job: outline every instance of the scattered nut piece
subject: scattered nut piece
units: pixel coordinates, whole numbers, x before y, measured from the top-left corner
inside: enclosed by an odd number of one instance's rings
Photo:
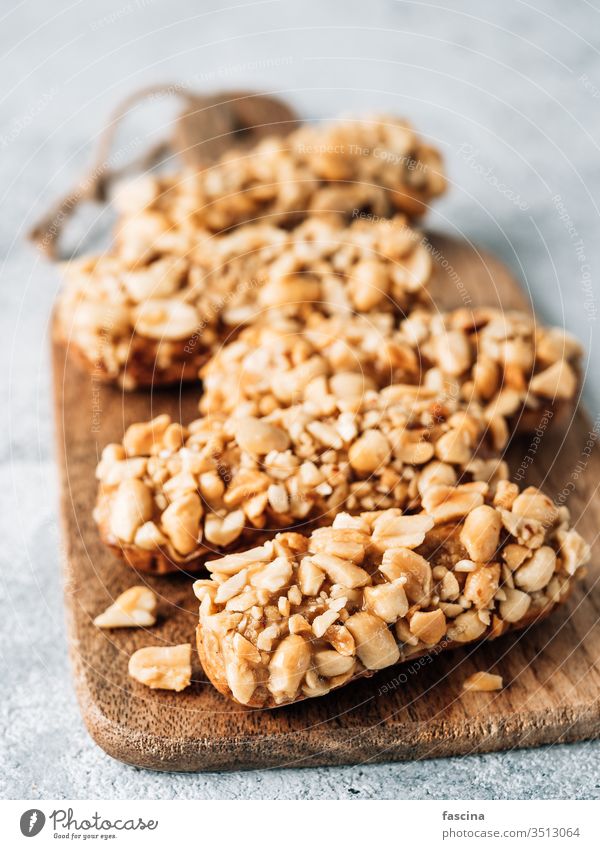
[[[152,627],[156,622],[155,614],[157,603],[156,594],[147,586],[134,586],[121,593],[111,605],[94,619],[94,625],[101,628],[107,629],[127,627]]]
[[[191,643],[174,646],[150,646],[139,649],[130,657],[128,669],[131,677],[152,689],[162,689],[180,691],[186,688],[191,683]]]
[[[502,689],[503,685],[503,680],[502,676],[485,672],[476,672],[467,678],[463,683],[463,689],[469,691],[497,691]]]

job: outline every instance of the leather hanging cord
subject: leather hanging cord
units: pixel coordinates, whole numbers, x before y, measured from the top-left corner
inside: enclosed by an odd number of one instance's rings
[[[51,259],[58,259],[58,247],[64,227],[83,202],[106,202],[111,185],[126,174],[149,170],[170,153],[179,153],[187,164],[199,167],[217,158],[227,147],[250,144],[270,133],[285,134],[298,125],[297,115],[289,106],[276,98],[247,92],[233,92],[210,96],[199,95],[174,84],[160,84],[146,87],[131,94],[113,112],[100,136],[94,160],[88,172],[75,187],[49,209],[28,233],[28,238]],[[158,95],[175,96],[184,101],[185,106],[177,122],[176,134],[151,146],[148,150],[120,168],[109,168],[110,154],[119,125],[131,110],[144,100]]]

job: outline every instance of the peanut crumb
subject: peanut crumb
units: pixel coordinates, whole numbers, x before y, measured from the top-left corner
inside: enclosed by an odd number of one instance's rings
[[[497,691],[502,689],[503,685],[503,678],[499,675],[486,672],[476,672],[467,678],[463,683],[463,689],[466,691]]]

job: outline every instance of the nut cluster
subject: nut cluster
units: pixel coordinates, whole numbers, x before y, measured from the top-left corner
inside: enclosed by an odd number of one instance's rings
[[[148,565],[159,556],[173,567],[184,562],[191,565],[203,552],[243,545],[262,532],[331,519],[342,508],[355,512],[398,507],[409,510],[445,511],[448,516],[461,516],[465,508],[480,501],[488,489],[507,476],[507,467],[498,455],[508,437],[505,421],[482,417],[475,406],[469,411],[452,399],[442,400],[436,391],[404,385],[392,385],[380,391],[366,390],[360,373],[319,378],[312,399],[298,405],[273,409],[268,416],[204,417],[184,428],[165,415],[150,422],[134,424],[127,430],[123,443],[106,446],[97,470],[100,486],[96,517],[104,540],[124,554],[145,552]],[[456,490],[457,500],[435,504],[428,499],[429,489],[452,488],[458,483],[466,484]],[[144,561],[138,556],[134,565],[141,567]]]
[[[117,380],[126,388],[196,377],[198,368],[232,328],[276,307],[294,311],[355,309],[403,310],[417,303],[430,272],[430,256],[405,218],[423,213],[429,199],[441,193],[445,185],[438,153],[420,142],[406,124],[390,118],[298,130],[286,138],[268,137],[249,152],[228,154],[215,166],[201,172],[141,178],[123,186],[115,199],[119,216],[114,247],[110,253],[71,262],[65,268],[65,288],[59,302],[60,333],[78,358],[108,380]]]
[[[235,341],[223,347],[202,370],[204,390],[199,407],[203,413],[228,412],[262,416],[277,406],[296,403],[315,397],[319,380],[326,376],[345,393],[346,382],[357,386],[358,377],[347,377],[346,373],[362,373],[364,388],[380,388],[392,383],[419,385],[445,396],[480,405],[485,415],[505,417],[525,430],[532,429],[536,412],[574,398],[578,388],[578,373],[581,346],[561,328],[538,327],[532,316],[518,312],[504,312],[498,309],[482,308],[472,310],[460,309],[441,314],[416,308],[405,320],[388,314],[372,313],[362,316],[326,318],[315,314],[304,323],[285,320],[246,327]]]
[[[126,184],[116,200],[122,219],[118,234],[118,249],[137,260],[157,249],[170,251],[174,247],[183,254],[192,247],[198,230],[219,233],[249,221],[266,220],[288,225],[311,213],[350,217],[357,211],[377,217],[389,217],[396,212],[403,212],[413,217],[424,214],[430,201],[445,191],[441,157],[437,150],[423,143],[406,122],[389,115],[359,121],[343,120],[337,123],[304,127],[284,137],[271,136],[247,151],[230,150],[216,165],[202,171],[147,178]]]
[[[202,664],[213,684],[224,694],[244,705],[263,708],[276,706],[324,694],[352,680],[421,654],[498,635],[541,618],[569,594],[572,584],[589,558],[589,549],[577,532],[569,528],[567,508],[558,508],[535,487],[521,491],[513,484],[499,484],[494,497],[480,495],[464,513],[447,518],[446,512],[406,515],[396,508],[352,516],[339,512],[330,527],[320,528],[307,537],[294,532],[283,533],[260,546],[206,563],[212,577],[195,582],[194,589],[201,602],[197,641]],[[443,501],[463,498],[461,492],[474,492],[468,485],[443,489]],[[433,502],[441,498],[433,489]]]
[[[271,323],[275,315],[303,318],[318,315],[362,313],[374,310],[392,314],[403,313],[425,301],[425,289],[431,275],[431,258],[421,235],[410,228],[404,215],[377,222],[357,220],[347,227],[313,216],[291,231],[260,222],[217,236],[198,230],[194,246],[184,253],[159,253],[145,259],[129,259],[118,253],[72,261],[65,270],[66,286],[61,296],[59,315],[63,336],[80,356],[91,362],[109,378],[119,378],[123,386],[167,382],[185,377],[196,378],[199,365],[240,326],[252,322]]]

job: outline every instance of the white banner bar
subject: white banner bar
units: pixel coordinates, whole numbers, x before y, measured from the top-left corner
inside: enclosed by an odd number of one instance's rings
[[[598,849],[599,802],[589,801],[361,801],[195,801],[55,801],[0,801],[0,845],[8,847],[26,845],[36,847],[64,845],[68,842],[83,845],[113,845],[121,847],[153,847],[190,846],[211,849],[265,849],[282,846],[286,849],[317,849],[335,844],[346,849],[372,849],[384,843],[392,847],[413,845],[420,849],[451,847],[574,847],[578,849]]]

